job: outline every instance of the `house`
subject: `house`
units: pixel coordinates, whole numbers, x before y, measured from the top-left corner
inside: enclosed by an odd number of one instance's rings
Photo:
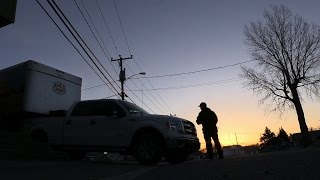
[[[223,148],[223,152],[225,157],[240,156],[245,155],[245,152],[242,146],[240,145],[232,145],[228,146],[224,146]]]
[[[301,133],[295,133],[291,135],[291,138],[294,144],[294,146],[298,147],[301,146],[302,146],[302,138]],[[311,130],[310,132],[309,130],[309,133],[311,137],[313,142],[316,143],[320,143],[320,130],[314,130],[316,131]]]
[[[256,145],[252,145],[244,146],[243,149],[244,150],[246,155],[252,155],[260,153],[259,152],[260,147],[259,144],[254,144]]]

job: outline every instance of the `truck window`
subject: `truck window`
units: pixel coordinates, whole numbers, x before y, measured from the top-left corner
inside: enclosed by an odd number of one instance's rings
[[[109,101],[111,102],[105,102],[105,115],[110,116],[114,115],[115,112],[125,112],[117,103],[113,102]]]
[[[71,116],[110,116],[114,115],[114,112],[124,112],[124,111],[117,103],[109,101],[90,101],[86,102],[81,102],[76,105],[72,112]]]
[[[147,111],[136,105],[129,102],[124,101],[120,101],[120,102],[127,110],[128,111],[132,114],[149,114]]]
[[[104,104],[101,102],[91,101],[93,102],[81,102],[76,105],[71,115],[74,116],[100,116],[105,115],[104,108]]]

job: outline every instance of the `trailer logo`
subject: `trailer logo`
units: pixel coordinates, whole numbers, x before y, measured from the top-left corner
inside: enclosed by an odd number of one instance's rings
[[[62,95],[66,94],[66,89],[65,84],[62,83],[62,82],[56,81],[58,82],[54,82],[53,88],[52,88],[54,92],[60,95]]]

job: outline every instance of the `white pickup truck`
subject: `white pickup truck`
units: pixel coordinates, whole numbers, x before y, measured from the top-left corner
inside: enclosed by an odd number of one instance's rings
[[[159,115],[150,114],[135,104],[120,100],[110,99],[103,99],[101,100],[93,100],[81,101],[74,103],[64,117],[46,117],[33,119],[33,126],[31,130],[31,134],[34,139],[47,142],[56,149],[69,152],[70,158],[75,160],[83,158],[87,152],[116,152],[134,155],[137,161],[142,164],[152,165],[158,163],[163,157],[170,163],[179,163],[184,161],[189,154],[199,150],[200,144],[194,124],[187,120],[171,116]]]

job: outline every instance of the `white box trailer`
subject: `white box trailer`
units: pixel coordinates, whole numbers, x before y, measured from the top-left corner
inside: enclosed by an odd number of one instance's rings
[[[67,110],[75,101],[79,101],[81,98],[81,88],[82,80],[81,78],[45,65],[31,60],[0,70],[0,120],[11,121],[21,121],[21,118],[49,115],[51,111]]]

